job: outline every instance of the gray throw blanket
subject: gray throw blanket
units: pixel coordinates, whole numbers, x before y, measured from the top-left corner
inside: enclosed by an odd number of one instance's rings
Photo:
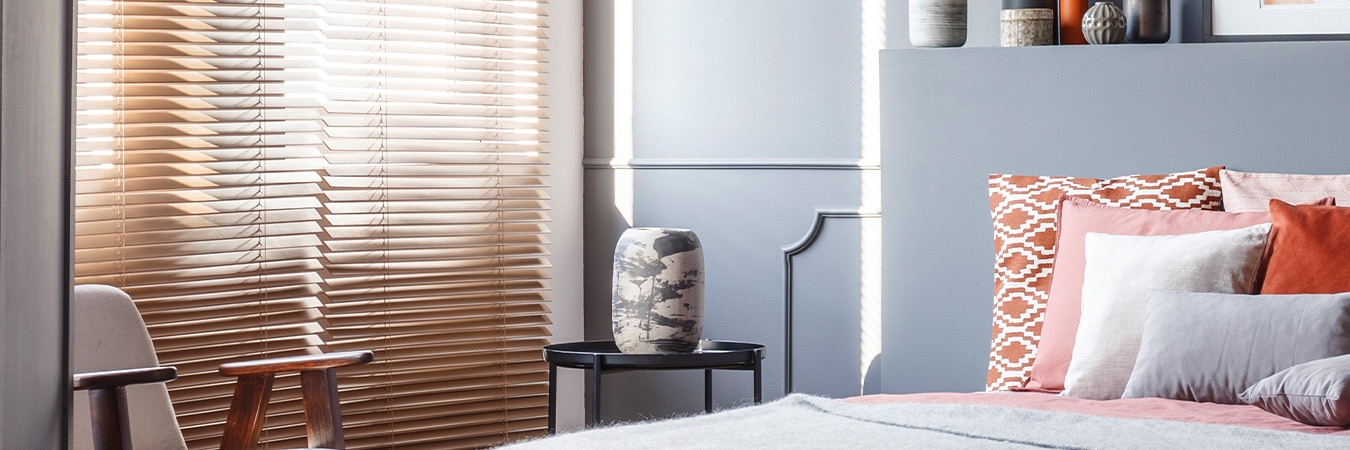
[[[834,448],[845,449],[885,448],[942,449],[1336,449],[1350,449],[1350,437],[1264,430],[1243,427],[1158,420],[1125,419],[971,404],[917,404],[905,403],[865,405],[796,394],[769,404],[683,418],[586,430],[517,444],[503,448],[514,450],[553,449],[724,449],[749,448],[808,449]]]

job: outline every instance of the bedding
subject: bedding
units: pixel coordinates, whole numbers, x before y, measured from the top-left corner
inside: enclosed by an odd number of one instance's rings
[[[1350,429],[1335,427],[1309,425],[1269,413],[1253,406],[1194,402],[1156,398],[1135,398],[1103,401],[1071,398],[1047,393],[1017,392],[1013,393],[981,393],[977,394],[957,393],[883,394],[852,397],[844,401],[865,404],[903,403],[944,403],[975,404],[1080,414],[1127,419],[1150,419],[1248,427],[1268,430],[1344,436],[1350,440]]]
[[[1350,175],[1313,175],[1270,173],[1252,173],[1228,170],[1221,170],[1220,175],[1223,192],[1224,211],[1241,212],[1268,211],[1269,200],[1276,199],[1294,204],[1308,203],[1327,197],[1344,202],[1350,200]]]
[[[1236,229],[1270,222],[1270,215],[1266,212],[1235,213],[1200,210],[1146,210],[1115,207],[1079,198],[1064,197],[1059,208],[1058,229],[1054,265],[1039,343],[1025,390],[1056,392],[1063,391],[1065,377],[1070,362],[1081,313],[1080,306],[1085,268],[1084,239],[1089,232],[1110,234],[1147,236],[1188,234],[1206,231]]]
[[[1350,353],[1350,294],[1246,295],[1161,291],[1149,292],[1146,322],[1138,356],[1124,393],[1125,398],[1152,397],[1230,404],[1243,404],[1240,394],[1250,386],[1285,369],[1307,362]]]
[[[1350,264],[1346,264],[1350,249],[1350,207],[1294,205],[1278,200],[1271,200],[1270,207],[1273,223],[1270,239],[1270,248],[1260,292],[1273,294],[1328,293],[1350,292]]]
[[[986,384],[986,390],[1009,390],[1026,385],[1039,341],[1055,253],[1056,229],[1056,213],[1060,198],[1065,195],[1077,196],[1113,206],[1163,210],[1186,209],[1220,210],[1219,166],[1201,170],[1157,175],[1135,175],[1104,179],[1050,176],[990,175],[988,196],[993,223],[995,251],[995,283],[993,329]]]
[[[1121,398],[1136,362],[1146,319],[1149,291],[1158,289],[1245,294],[1251,291],[1270,227],[1268,223],[1240,229],[1162,236],[1131,236],[1088,233],[1085,239],[1085,267],[1080,322],[1062,394],[1071,397],[1103,400]]]
[[[1340,429],[1321,429],[1299,424],[1250,406],[1193,404],[1178,406],[1181,402],[1157,399],[1119,400],[1104,402],[1068,399],[1040,393],[975,393],[866,396],[847,400],[834,400],[796,394],[768,404],[670,420],[600,428],[511,445],[506,449],[519,450],[571,448],[600,449],[715,449],[740,448],[810,449],[831,448],[997,449],[1087,449],[1191,448],[1196,449],[1266,448],[1344,449],[1350,442],[1350,434]],[[1158,420],[1139,413],[1121,414],[1146,403],[1146,410],[1171,409],[1171,415],[1182,420]]]

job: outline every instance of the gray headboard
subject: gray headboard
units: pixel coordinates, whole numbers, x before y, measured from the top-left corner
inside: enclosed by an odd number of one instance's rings
[[[1303,43],[1201,44],[894,50],[882,51],[883,196],[884,256],[883,353],[867,376],[866,392],[976,391],[984,387],[991,329],[993,244],[987,196],[987,174],[998,173],[1100,177],[1192,170],[1221,164],[1237,170],[1306,173],[1350,173],[1350,42]]]

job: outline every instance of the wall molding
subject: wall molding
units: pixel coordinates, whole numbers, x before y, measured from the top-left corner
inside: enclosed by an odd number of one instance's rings
[[[621,159],[599,158],[583,158],[583,166],[587,169],[639,169],[670,170],[843,170],[880,170],[880,162],[859,159],[837,158],[690,158],[670,159],[648,158]]]
[[[823,230],[826,220],[831,219],[850,219],[881,218],[880,210],[857,208],[815,208],[813,222],[804,236],[795,242],[782,247],[783,263],[784,297],[783,301],[784,309],[784,391],[785,395],[793,392],[792,382],[793,326],[793,257],[806,251],[813,246]]]

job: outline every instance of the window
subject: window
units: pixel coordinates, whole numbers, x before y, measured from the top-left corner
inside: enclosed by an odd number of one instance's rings
[[[222,362],[330,351],[373,349],[377,363],[339,373],[346,435],[349,448],[445,449],[488,445],[541,433],[546,425],[547,366],[539,358],[547,337],[547,176],[545,70],[546,18],[540,1],[444,0],[220,0],[132,1],[81,0],[78,4],[76,282],[116,285],[131,294],[145,318],[162,364],[178,366],[181,378],[168,386],[190,449],[217,446],[233,382],[214,373]],[[303,446],[304,432],[297,378],[278,378],[264,438],[272,447]]]

